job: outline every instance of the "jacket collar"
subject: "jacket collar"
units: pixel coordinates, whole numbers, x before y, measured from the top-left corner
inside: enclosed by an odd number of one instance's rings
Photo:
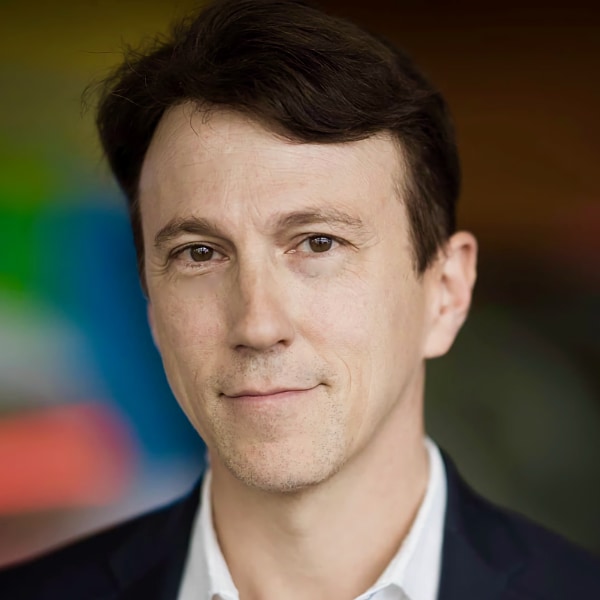
[[[484,598],[488,600],[504,598],[511,580],[525,565],[525,553],[512,529],[510,522],[503,513],[473,491],[460,476],[451,460],[446,453],[442,452],[446,470],[448,494],[442,555],[442,568],[438,600],[463,600],[467,598]]]
[[[120,593],[113,597],[122,600],[136,600],[140,598],[152,598],[158,600],[171,600],[176,597],[186,559],[194,518],[198,508],[202,479],[201,477],[192,490],[182,498],[160,510],[137,519],[131,524],[132,534],[122,546],[111,556],[109,566]]]
[[[467,598],[484,598],[488,600],[498,600],[504,597],[511,580],[525,566],[525,553],[512,529],[510,522],[503,513],[473,491],[463,480],[448,455],[442,451],[446,473],[448,491],[442,555],[442,566],[438,600],[463,600]],[[186,559],[194,519],[199,503],[202,478],[191,491],[180,500],[152,514],[142,517],[131,523],[132,534],[127,541],[110,559],[111,573],[120,591],[114,599],[133,600],[144,597],[151,597],[157,600],[170,600],[176,597]]]

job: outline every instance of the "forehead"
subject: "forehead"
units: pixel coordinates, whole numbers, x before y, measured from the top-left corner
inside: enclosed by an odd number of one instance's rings
[[[383,133],[360,141],[334,144],[300,143],[282,138],[251,118],[238,112],[220,109],[202,112],[189,103],[170,108],[160,121],[143,163],[139,186],[141,207],[145,211],[145,197],[151,196],[153,208],[162,200],[178,204],[193,197],[210,202],[219,199],[246,198],[255,201],[259,198],[271,198],[292,203],[305,199],[312,203],[324,201],[333,197],[356,195],[373,197],[395,193],[403,172],[399,146],[389,134]]]

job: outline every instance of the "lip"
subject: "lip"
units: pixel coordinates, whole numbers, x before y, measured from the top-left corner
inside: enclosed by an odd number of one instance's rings
[[[310,391],[316,387],[316,386],[309,388],[278,388],[266,390],[261,390],[249,389],[241,390],[233,394],[222,394],[227,398],[237,400],[265,400],[270,399],[275,400],[280,399],[282,400],[288,397]]]

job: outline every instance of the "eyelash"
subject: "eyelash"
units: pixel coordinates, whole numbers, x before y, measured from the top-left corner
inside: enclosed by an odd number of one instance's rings
[[[347,242],[335,236],[323,234],[311,234],[311,235],[303,237],[299,243],[294,247],[290,253],[296,253],[299,247],[306,243],[321,238],[325,238],[332,241],[333,245],[331,249],[321,252],[307,252],[307,254],[317,255],[322,254],[329,254],[335,247],[347,245]],[[197,248],[203,247],[219,254],[224,254],[209,244],[199,243],[193,243],[174,249],[169,256],[169,261],[175,260],[179,258],[187,251]],[[205,262],[207,263],[212,262],[211,260],[203,261],[194,261],[189,258],[187,260],[188,264],[201,265]]]
[[[193,243],[182,247],[174,249],[169,256],[169,261],[179,259],[186,251],[190,251],[196,248],[206,248],[209,250],[219,254],[224,254],[212,246],[208,244],[198,243]],[[188,257],[185,261],[195,265],[202,265],[204,261],[205,263],[211,262],[211,260],[203,261],[195,261]]]
[[[293,250],[294,254],[298,249],[298,248],[304,244],[308,243],[313,240],[320,239],[326,239],[331,240],[333,244],[332,248],[322,252],[307,252],[308,254],[312,254],[316,255],[321,254],[327,254],[334,248],[338,245],[344,245],[344,241],[331,235],[319,234],[312,234],[303,238],[300,242]]]

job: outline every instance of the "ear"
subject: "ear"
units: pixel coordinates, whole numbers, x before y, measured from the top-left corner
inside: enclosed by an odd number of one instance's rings
[[[474,236],[467,232],[458,232],[450,238],[434,264],[425,275],[429,280],[427,284],[429,299],[429,326],[425,346],[425,358],[432,358],[444,355],[449,350],[466,318],[471,303],[472,293],[476,278],[477,242]]]

